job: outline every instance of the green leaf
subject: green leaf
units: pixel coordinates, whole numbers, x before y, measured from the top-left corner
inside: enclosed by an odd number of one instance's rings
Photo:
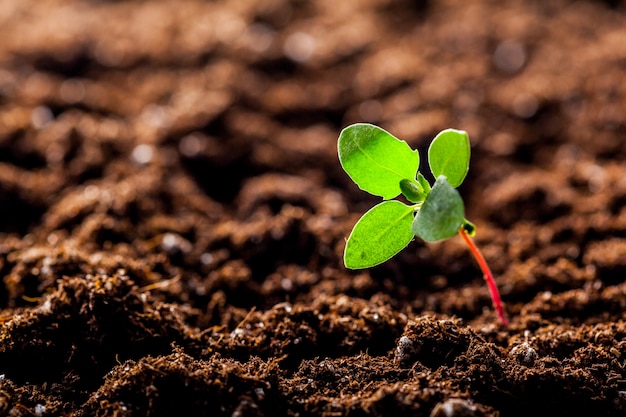
[[[422,206],[418,212],[412,225],[412,230],[415,235],[428,242],[432,242],[449,238],[455,235],[464,223],[464,205],[461,197],[458,191],[449,184],[445,176],[439,176],[436,181],[430,193],[426,198]]]
[[[417,181],[421,186],[424,190],[424,192],[426,195],[430,192],[431,188],[431,186],[428,181],[423,175],[421,172],[418,172],[417,177]]]
[[[413,208],[393,199],[379,203],[363,215],[354,227],[346,243],[344,261],[346,267],[352,269],[368,268],[382,263],[389,259],[406,247],[414,236],[411,230],[411,226],[413,219]]]
[[[387,200],[398,196],[401,192],[399,184],[402,179],[414,180],[419,166],[419,155],[417,150],[412,150],[406,142],[398,139],[379,127],[369,124],[360,123],[349,126],[342,130],[338,140],[338,154],[342,167],[354,182],[363,190]]]
[[[439,133],[432,142],[428,150],[428,154],[430,169],[436,179],[442,175],[446,177],[449,184],[455,188],[459,186],[465,178],[469,168],[470,154],[470,146],[468,134],[463,131],[451,129],[447,129]]]
[[[406,198],[409,201],[413,203],[421,202],[425,199],[426,195],[422,186],[418,182],[405,179],[400,181],[400,188],[402,193]]]

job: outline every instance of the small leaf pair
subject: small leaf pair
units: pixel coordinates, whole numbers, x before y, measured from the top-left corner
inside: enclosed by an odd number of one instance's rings
[[[385,262],[406,247],[415,235],[428,242],[448,239],[457,233],[461,234],[482,269],[501,321],[507,323],[501,301],[491,272],[469,236],[474,234],[475,226],[464,218],[464,203],[456,188],[461,185],[469,170],[470,150],[469,138],[466,132],[452,129],[443,130],[433,139],[428,150],[428,162],[435,181],[432,186],[419,171],[420,159],[418,151],[411,149],[408,144],[375,125],[360,123],[346,127],[341,133],[338,140],[338,154],[342,167],[359,188],[384,200],[365,213],[355,225],[346,243],[344,261],[347,268],[354,269],[368,268]],[[402,194],[411,205],[393,199]]]
[[[431,171],[436,180],[432,187],[419,171],[420,159],[418,151],[411,149],[407,143],[398,139],[379,127],[369,124],[355,124],[343,129],[338,141],[338,152],[341,165],[351,178],[361,189],[385,200],[368,211],[355,226],[347,241],[344,259],[346,266],[353,269],[370,267],[386,261],[403,249],[416,236],[430,242],[446,239],[455,235],[464,222],[464,205],[460,195],[456,189],[463,181],[469,169],[470,147],[467,133],[459,130],[447,129],[438,134],[432,142],[428,151],[428,159]],[[389,201],[402,194],[413,205],[407,205],[399,201]]]

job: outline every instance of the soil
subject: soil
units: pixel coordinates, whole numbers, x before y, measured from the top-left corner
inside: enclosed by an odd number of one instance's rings
[[[0,358],[0,414],[14,416],[528,416],[578,415],[621,416],[626,412],[626,30],[626,7],[622,1],[601,1],[255,0],[205,1],[3,0],[0,15]],[[396,259],[360,272],[343,268],[344,241],[359,216],[378,200],[357,189],[340,167],[335,144],[341,128],[360,121],[376,123],[424,152],[437,131],[450,127],[468,130],[472,145],[471,173],[461,189],[468,216],[479,228],[475,239],[494,272],[511,324],[499,324],[478,266],[459,237],[432,245],[415,240]]]

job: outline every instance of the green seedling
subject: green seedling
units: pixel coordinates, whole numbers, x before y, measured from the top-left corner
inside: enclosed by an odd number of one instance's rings
[[[468,134],[464,131],[449,129],[442,131],[434,138],[428,150],[428,160],[435,182],[431,185],[419,171],[420,159],[418,151],[411,149],[408,144],[375,125],[360,123],[346,127],[341,133],[338,140],[338,154],[342,167],[359,188],[384,200],[365,213],[355,225],[346,243],[344,261],[346,267],[352,269],[368,268],[383,263],[404,249],[416,235],[428,243],[447,239],[459,234],[467,245],[483,273],[499,318],[504,325],[508,323],[494,278],[484,258],[471,238],[475,233],[475,226],[465,218],[463,201],[457,189],[466,177],[469,167],[470,147]],[[404,196],[410,205],[394,199],[400,195]]]

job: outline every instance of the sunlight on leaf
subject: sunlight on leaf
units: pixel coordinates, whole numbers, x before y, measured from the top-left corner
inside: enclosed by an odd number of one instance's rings
[[[354,269],[368,268],[384,262],[405,248],[414,237],[410,227],[413,221],[413,208],[395,200],[393,201],[385,201],[375,206],[362,216],[355,226],[347,241],[344,256],[344,261],[347,268]]]
[[[455,188],[461,185],[466,176],[469,169],[470,153],[470,146],[468,134],[463,131],[451,129],[446,129],[438,134],[432,142],[428,151],[429,165],[434,177],[437,178],[442,175],[446,177],[449,184]]]
[[[404,179],[414,180],[419,166],[419,155],[417,150],[412,150],[406,142],[398,139],[379,127],[369,124],[359,123],[347,127],[341,132],[338,142],[338,151],[340,162],[343,168],[353,181],[363,190],[386,200],[394,198],[400,194],[400,181]]]

